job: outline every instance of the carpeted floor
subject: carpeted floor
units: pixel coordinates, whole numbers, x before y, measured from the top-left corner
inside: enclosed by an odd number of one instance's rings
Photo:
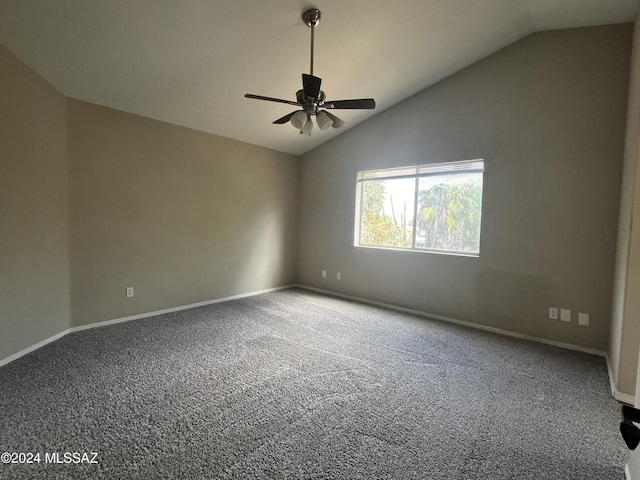
[[[82,478],[153,479],[157,478],[428,479],[440,480],[493,479],[624,480],[624,446],[618,432],[619,406],[611,397],[603,358],[474,330],[300,290],[292,289],[150,318],[74,333],[0,368],[0,452],[41,452],[40,464],[0,464],[0,478]],[[97,453],[97,464],[73,463],[78,457],[67,457],[71,463],[48,463],[45,454],[58,453],[64,462],[64,452]]]

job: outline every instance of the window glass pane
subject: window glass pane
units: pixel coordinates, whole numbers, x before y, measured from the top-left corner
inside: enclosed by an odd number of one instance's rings
[[[437,175],[419,178],[416,236],[416,248],[479,253],[482,193],[482,173],[470,173],[469,174]]]
[[[354,244],[358,246],[390,247],[476,256],[479,252],[484,161],[478,159],[461,161],[358,172],[357,179],[356,219]]]
[[[360,236],[360,244],[366,245],[402,247],[411,247],[415,200],[415,178],[401,178],[403,179],[371,180],[365,181],[361,183],[362,192]]]

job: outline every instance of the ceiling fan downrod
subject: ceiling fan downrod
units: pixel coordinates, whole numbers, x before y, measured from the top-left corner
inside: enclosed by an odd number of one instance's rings
[[[331,127],[335,129],[343,127],[347,123],[328,111],[328,109],[375,109],[375,102],[373,98],[325,101],[325,94],[321,89],[322,79],[313,75],[314,67],[314,31],[321,18],[321,13],[317,8],[306,9],[302,16],[303,23],[311,28],[310,69],[310,74],[302,73],[302,88],[296,92],[296,101],[287,100],[259,95],[245,94],[245,97],[259,100],[295,105],[298,109],[274,121],[273,124],[283,124],[288,123],[305,135],[311,135],[313,124],[311,117],[315,116],[318,127],[322,130],[326,130]]]
[[[305,11],[302,15],[302,20],[307,26],[311,28],[310,61],[310,75],[314,76],[313,75],[314,59],[314,35],[315,27],[319,24],[321,17],[321,12],[317,9],[313,8]]]

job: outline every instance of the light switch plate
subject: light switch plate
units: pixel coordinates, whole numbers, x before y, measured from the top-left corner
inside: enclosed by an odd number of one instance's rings
[[[561,309],[560,312],[560,320],[566,322],[570,322],[571,320],[571,310],[565,309]]]

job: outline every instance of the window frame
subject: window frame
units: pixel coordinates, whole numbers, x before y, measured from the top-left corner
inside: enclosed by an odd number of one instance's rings
[[[484,192],[484,159],[479,159],[427,164],[414,166],[396,167],[372,170],[358,171],[356,177],[356,198],[354,226],[354,246],[360,248],[404,251],[473,257],[479,257],[482,226],[482,208]],[[416,233],[418,214],[419,186],[420,178],[441,176],[446,177],[465,174],[480,174],[481,184],[480,215],[480,235],[478,239],[478,251],[452,250],[420,247],[416,247]],[[361,236],[363,216],[363,203],[364,190],[363,186],[366,182],[373,181],[402,179],[415,178],[411,243],[410,247],[366,244],[361,243]]]

